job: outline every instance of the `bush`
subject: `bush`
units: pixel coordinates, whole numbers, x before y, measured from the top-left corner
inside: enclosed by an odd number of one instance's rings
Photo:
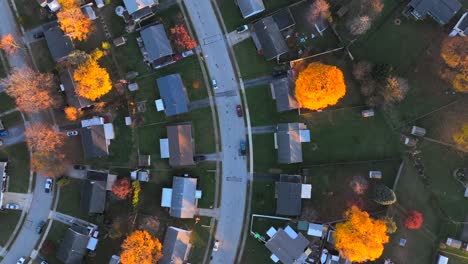
[[[413,210],[406,216],[405,223],[406,228],[415,230],[421,228],[424,220],[423,217],[422,213],[419,212],[415,210]]]
[[[394,217],[387,217],[387,216],[382,219],[385,221],[387,228],[387,234],[392,234],[396,232],[397,230],[397,226],[393,218]]]
[[[374,195],[373,200],[378,203],[384,205],[390,205],[396,202],[397,199],[395,194],[392,189],[384,185],[379,184],[381,185],[376,185],[374,189]]]

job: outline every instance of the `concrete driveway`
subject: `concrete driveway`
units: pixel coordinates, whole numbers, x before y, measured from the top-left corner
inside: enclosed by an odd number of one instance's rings
[[[23,210],[23,208],[29,209],[32,199],[32,194],[25,193],[21,193],[5,192],[3,198],[3,202],[2,207],[9,203],[18,204],[19,206],[19,210]]]
[[[227,38],[231,41],[229,43],[233,46],[251,37],[251,33],[250,30],[248,30],[242,33],[238,33],[235,31],[233,31],[227,34]]]

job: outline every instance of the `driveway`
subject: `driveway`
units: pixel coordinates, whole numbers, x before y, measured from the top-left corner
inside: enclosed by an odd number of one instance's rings
[[[221,242],[219,250],[212,253],[211,263],[220,263],[227,264],[235,262],[243,225],[248,175],[246,158],[239,156],[239,145],[241,140],[246,140],[246,132],[244,119],[237,116],[236,105],[241,104],[241,99],[239,95],[239,87],[228,52],[225,40],[212,6],[210,0],[185,0],[185,4],[194,27],[207,65],[210,77],[218,82],[218,87],[215,91],[215,97],[218,113],[222,150],[222,178],[221,201],[215,238]]]
[[[1,138],[3,141],[3,146],[9,146],[14,145],[18,143],[23,142],[25,141],[25,137],[24,135],[25,129],[24,124],[18,124],[17,126],[11,127],[7,129],[9,135],[6,137],[1,137]]]
[[[21,193],[5,192],[4,194],[2,207],[3,206],[9,203],[18,204],[19,206],[19,210],[23,210],[23,208],[24,208],[28,209],[30,206],[32,198],[32,194],[25,193]]]

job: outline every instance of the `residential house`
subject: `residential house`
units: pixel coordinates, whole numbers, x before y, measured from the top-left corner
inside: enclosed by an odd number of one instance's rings
[[[195,216],[197,209],[197,200],[201,198],[202,194],[201,190],[196,190],[197,182],[197,178],[175,176],[174,175],[173,180],[172,188],[163,188],[162,194],[161,205],[163,207],[170,208],[170,215],[174,217],[181,218],[192,218]]]
[[[283,123],[277,125],[277,130],[275,134],[275,147],[278,151],[278,162],[284,164],[299,163],[303,161],[302,152],[302,142],[310,142],[310,132],[304,123]]]
[[[464,37],[468,36],[468,12],[465,12],[454,27],[452,32],[451,32],[450,36],[454,36],[458,34],[459,36]]]
[[[75,83],[73,79],[73,70],[68,68],[64,69],[59,72],[59,77],[61,84],[60,83],[60,88],[65,94],[67,99],[68,105],[76,108],[81,110],[85,108],[90,107],[94,104],[93,103],[92,101],[88,99],[78,95],[76,92],[76,88]]]
[[[186,263],[191,247],[190,239],[191,231],[184,230],[176,227],[170,226],[167,230],[165,236],[162,250],[163,256],[158,262],[160,264],[182,264]]]
[[[311,190],[312,186],[309,184],[302,184],[301,175],[295,175],[281,174],[279,181],[275,183],[276,212],[276,214],[281,215],[296,216],[301,214],[302,199],[311,199]]]
[[[163,110],[165,111],[166,116],[172,116],[188,112],[188,98],[187,93],[180,74],[176,73],[176,74],[167,75],[156,80],[159,91],[159,93],[162,98],[162,102],[160,103],[156,102],[156,106],[162,105],[162,109],[161,108],[157,109],[158,111]]]
[[[163,24],[157,24],[153,25],[150,25],[140,30],[140,35],[141,37],[136,40],[138,40],[141,51],[146,62],[156,69],[164,66],[174,62],[173,61],[172,56],[174,53],[169,40],[166,34]]]
[[[252,40],[253,40],[258,52],[265,56],[266,60],[279,59],[280,56],[288,51],[288,47],[283,32],[295,25],[294,19],[289,9],[288,8],[284,8],[270,16],[261,19],[254,23],[253,22]]]
[[[78,264],[83,263],[83,259],[88,252],[87,246],[90,239],[88,229],[73,224],[70,228],[68,228],[62,241],[56,255],[57,259],[66,264]]]
[[[408,4],[407,9],[405,13],[410,14],[415,18],[419,20],[425,19],[428,16],[430,16],[441,25],[447,24],[455,15],[461,8],[461,4],[456,0],[411,0]]]
[[[306,259],[307,259],[311,252],[311,251],[308,247],[310,242],[301,234],[303,233],[298,233],[288,226],[284,229],[280,228],[277,230],[273,228],[273,227],[269,229],[267,233],[270,238],[265,244],[272,254],[270,257],[272,261],[276,263],[280,261],[284,264],[299,264],[306,263]]]
[[[109,147],[111,140],[115,138],[114,128],[112,123],[105,123],[104,118],[100,117],[92,117],[94,118],[83,120],[81,121],[82,127],[81,134],[82,142],[85,158],[94,158],[107,156],[109,153]]]
[[[262,0],[237,0],[237,4],[239,8],[244,19],[245,19],[265,11],[265,7]]]
[[[108,173],[104,172],[89,170],[87,173],[86,179],[82,188],[81,193],[81,206],[82,210],[90,214],[100,214],[104,212],[105,208],[107,192],[107,183]]]
[[[44,34],[48,48],[51,54],[54,61],[59,62],[65,60],[71,52],[75,50],[73,43],[70,37],[64,34],[64,33],[60,28],[58,24],[44,31]]]
[[[154,12],[153,8],[159,4],[158,0],[124,0],[124,4],[127,11],[130,16],[133,20],[135,22],[137,22],[149,17],[153,15],[155,13]]]
[[[270,84],[271,91],[273,99],[276,101],[276,108],[278,112],[283,112],[300,108],[300,106],[295,96],[295,90],[294,92],[295,86],[294,81],[288,77],[283,77],[285,78],[277,79],[273,80]]]
[[[160,139],[160,146],[161,158],[169,158],[169,165],[173,167],[178,167],[191,166],[195,165],[194,159],[194,143],[192,129],[192,125],[189,123],[181,123],[167,126],[167,132],[168,138]]]

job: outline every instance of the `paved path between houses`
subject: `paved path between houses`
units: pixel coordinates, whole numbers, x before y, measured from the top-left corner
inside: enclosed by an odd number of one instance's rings
[[[202,108],[210,107],[210,100],[209,98],[205,98],[205,99],[198,100],[190,102],[188,106],[188,107],[190,111]]]
[[[222,152],[219,152],[219,156],[218,153],[201,154],[198,155],[202,155],[205,156],[205,160],[203,161],[213,161],[222,160],[223,156]]]
[[[276,126],[254,126],[256,127],[252,127],[252,134],[259,134],[274,133],[276,130]]]
[[[218,223],[215,235],[215,239],[219,240],[221,245],[218,251],[212,253],[211,263],[218,263],[229,264],[235,262],[240,241],[244,218],[248,175],[246,159],[239,156],[238,151],[239,142],[246,139],[246,132],[244,119],[237,117],[235,106],[242,103],[239,94],[239,87],[229,55],[223,33],[220,27],[212,5],[209,0],[184,0],[185,4],[197,35],[211,79],[215,79],[219,85],[215,92],[215,97],[217,105],[223,155],[222,163],[222,187]]]
[[[274,80],[275,78],[269,75],[265,75],[267,76],[263,76],[252,79],[246,80],[244,82],[244,87],[247,88],[251,88],[260,86],[270,84],[270,82]]]
[[[217,218],[219,217],[219,208],[209,209],[202,208],[198,208],[196,214],[197,215],[210,217]]]

